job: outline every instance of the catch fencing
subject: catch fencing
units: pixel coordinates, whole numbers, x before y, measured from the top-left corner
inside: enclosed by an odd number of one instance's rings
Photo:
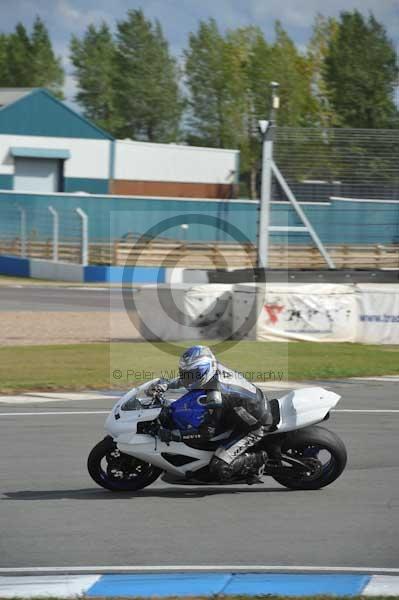
[[[303,128],[287,128],[281,127],[275,129],[274,157],[275,161],[298,201],[328,201],[333,197],[341,197],[354,199],[399,200],[399,130],[337,129]],[[281,188],[275,180],[274,185],[274,199],[285,199]]]

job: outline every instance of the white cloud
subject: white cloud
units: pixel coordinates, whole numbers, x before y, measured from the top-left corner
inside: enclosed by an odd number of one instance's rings
[[[72,23],[80,29],[83,29],[90,24],[97,24],[102,21],[113,22],[114,18],[110,13],[105,10],[93,9],[84,9],[84,3],[77,0],[73,3],[69,0],[57,0],[56,7],[58,13],[65,21]]]

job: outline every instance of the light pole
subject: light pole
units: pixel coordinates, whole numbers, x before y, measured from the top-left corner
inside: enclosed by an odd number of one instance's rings
[[[185,223],[184,223],[180,225],[180,226],[182,233],[183,241],[186,241],[186,237],[189,227],[189,225]]]
[[[259,268],[267,269],[269,261],[269,238],[270,216],[270,208],[272,192],[272,172],[273,150],[273,140],[275,125],[276,113],[279,107],[278,83],[273,81],[270,84],[272,92],[272,106],[269,120],[260,120],[258,124],[262,137],[262,160],[261,191],[258,230],[258,248],[257,263]]]

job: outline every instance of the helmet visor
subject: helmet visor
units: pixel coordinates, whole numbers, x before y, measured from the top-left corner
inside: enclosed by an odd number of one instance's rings
[[[205,365],[199,365],[194,368],[190,369],[186,369],[180,368],[179,371],[180,375],[180,379],[183,385],[188,389],[198,389],[208,381],[209,377],[209,365],[207,364]]]

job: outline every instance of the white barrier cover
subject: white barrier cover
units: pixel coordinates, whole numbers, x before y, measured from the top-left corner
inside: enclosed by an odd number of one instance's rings
[[[187,284],[174,284],[170,285],[159,285],[138,286],[133,290],[135,310],[132,314],[134,324],[144,337],[149,340],[189,340],[225,338],[231,335],[232,311],[231,285],[220,284],[195,286]]]
[[[131,313],[131,317],[134,325],[145,339],[153,341],[160,340],[179,340],[192,339],[193,333],[192,328],[186,326],[185,303],[185,297],[190,286],[182,284],[174,284],[173,286],[163,285],[151,285],[133,286],[132,293],[134,300],[134,309]]]
[[[358,314],[358,324],[356,338],[357,342],[371,344],[399,344],[399,284],[357,284],[356,289],[356,295]]]
[[[137,312],[133,315],[138,328],[146,338],[143,321],[154,334],[147,339],[180,340],[225,339],[229,337],[270,341],[302,340],[307,341],[356,342],[382,344],[399,344],[399,285],[357,284],[306,284],[289,283],[285,284],[218,284],[194,285],[184,284],[168,286],[138,286],[135,296]]]
[[[257,303],[258,316],[256,326],[249,333],[248,338],[266,341],[290,340],[349,342],[355,341],[356,323],[356,305],[353,286],[342,284],[302,284],[289,283],[285,284],[274,284],[242,285],[236,286],[233,303],[234,311],[235,328],[247,318],[254,301],[253,297],[256,293],[258,297]]]
[[[188,290],[185,297],[185,311],[187,319],[186,323],[193,329],[193,339],[225,339],[232,336],[232,331],[233,320],[232,311],[232,285],[224,284],[216,284],[210,285],[203,285],[195,286]]]

